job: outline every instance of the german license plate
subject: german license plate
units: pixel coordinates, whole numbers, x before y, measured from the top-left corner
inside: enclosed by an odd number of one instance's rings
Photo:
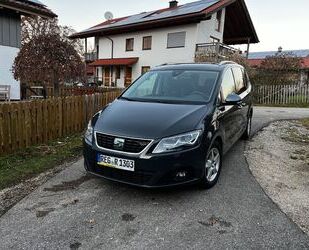
[[[125,159],[114,157],[98,154],[97,157],[97,164],[101,166],[114,168],[129,171],[134,171],[135,167],[135,162],[132,160]]]

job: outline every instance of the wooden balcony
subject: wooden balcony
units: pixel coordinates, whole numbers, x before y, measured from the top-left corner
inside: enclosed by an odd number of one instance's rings
[[[214,58],[215,59],[220,60],[228,58],[229,56],[233,54],[238,53],[240,54],[241,51],[234,48],[230,46],[226,45],[222,43],[203,43],[201,44],[197,44],[196,47],[196,59],[198,59],[200,57]]]

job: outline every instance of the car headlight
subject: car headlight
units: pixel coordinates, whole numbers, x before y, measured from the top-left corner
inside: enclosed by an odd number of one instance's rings
[[[201,134],[201,130],[196,130],[198,131],[194,131],[179,135],[162,139],[153,151],[154,154],[164,153],[165,152],[176,151],[183,148],[183,147],[194,146],[197,142]]]
[[[90,144],[92,144],[93,135],[93,131],[92,120],[90,120],[87,126],[87,127],[84,137],[87,143],[88,142]]]
[[[89,122],[87,126],[87,128],[84,136],[85,140],[88,144],[92,144],[94,129],[95,128],[93,128],[99,117],[102,112],[102,110],[98,112],[97,112]]]

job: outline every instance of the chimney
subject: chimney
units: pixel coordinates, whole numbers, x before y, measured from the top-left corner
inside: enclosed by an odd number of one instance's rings
[[[169,4],[169,8],[174,8],[178,6],[178,1],[174,0],[172,1],[170,1]]]
[[[281,46],[278,48],[278,53],[282,53],[283,49]]]

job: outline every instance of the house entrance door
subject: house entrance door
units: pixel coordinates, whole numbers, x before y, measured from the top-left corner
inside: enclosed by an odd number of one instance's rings
[[[105,71],[104,76],[104,85],[106,86],[110,86],[111,80],[111,74],[110,67],[108,66],[104,68],[104,73]]]
[[[132,82],[132,67],[126,67],[125,70],[125,79],[124,83],[125,87],[128,87]]]

